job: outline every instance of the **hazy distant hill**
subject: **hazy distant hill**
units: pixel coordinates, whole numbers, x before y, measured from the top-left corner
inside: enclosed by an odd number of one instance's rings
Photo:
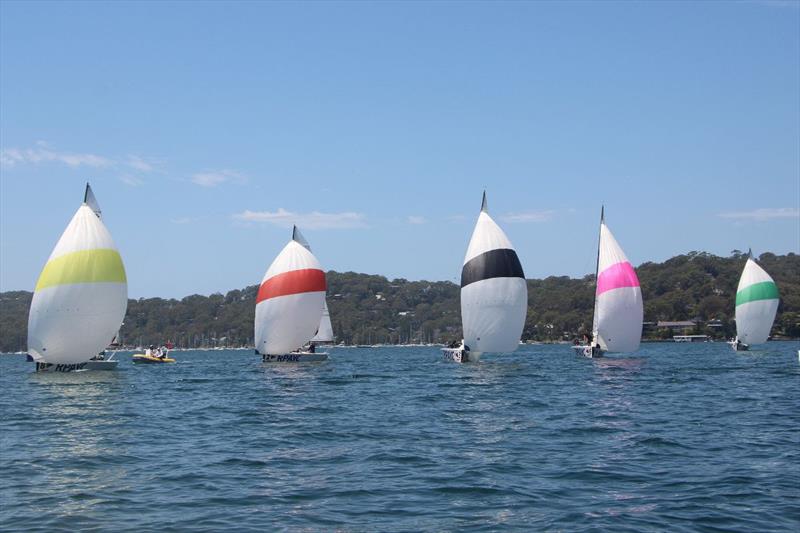
[[[460,337],[459,288],[451,282],[408,281],[404,279],[389,280],[382,276],[332,271],[327,273],[329,306],[337,340],[352,344],[377,343],[438,342]],[[731,337],[735,328],[733,321],[735,291],[746,256],[735,250],[731,257],[725,258],[699,252],[676,256],[662,263],[644,263],[637,268],[645,299],[645,321],[674,320],[720,320],[723,327],[712,330],[699,326],[697,330]],[[130,300],[121,336],[128,345],[143,345],[171,340],[180,346],[252,345],[254,306],[257,285],[208,296],[192,295],[179,300],[158,298]],[[556,277],[528,281],[529,309],[523,338],[541,340],[568,338],[590,329],[593,303],[594,275],[579,279]],[[758,261],[775,279],[781,294],[781,302],[773,334],[800,337],[800,256],[793,254],[780,256],[765,252]],[[25,291],[0,292],[0,351],[25,350],[27,317],[32,293]],[[648,336],[671,336],[672,331],[647,329]]]

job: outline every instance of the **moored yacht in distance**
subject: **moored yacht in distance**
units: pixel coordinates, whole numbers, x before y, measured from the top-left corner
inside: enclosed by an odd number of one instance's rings
[[[488,213],[486,195],[484,191],[479,216],[464,259],[461,277],[461,310],[463,339],[442,349],[443,357],[458,362],[477,362],[482,354],[487,352],[504,353],[515,351],[519,344],[527,312],[527,286],[522,267],[515,250],[509,239]]]
[[[317,353],[312,339],[318,333],[325,309],[326,280],[321,265],[311,251],[309,246],[295,225],[291,239],[268,268],[257,293],[255,320],[255,349],[265,363],[293,363],[322,361],[327,359],[327,353]]]

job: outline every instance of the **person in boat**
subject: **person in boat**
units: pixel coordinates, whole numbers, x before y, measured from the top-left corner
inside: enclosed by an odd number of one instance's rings
[[[162,359],[165,359],[167,356],[168,351],[165,345],[161,345],[163,346],[159,349],[160,355],[158,356]]]
[[[308,350],[309,353],[315,353],[315,345],[312,341],[312,343],[310,343]]]
[[[150,345],[145,351],[145,356],[152,357],[154,354],[154,350],[155,346],[154,345]]]
[[[598,341],[592,349],[592,355],[595,356],[599,356],[601,353],[601,347]]]

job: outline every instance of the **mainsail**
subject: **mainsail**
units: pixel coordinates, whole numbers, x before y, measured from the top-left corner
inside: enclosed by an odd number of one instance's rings
[[[56,245],[38,279],[30,308],[28,326],[28,352],[34,360],[41,362],[73,364],[87,361],[104,349],[121,326],[127,307],[127,278],[121,257],[100,217],[100,210],[89,185],[87,183],[84,202],[75,214]]]
[[[267,270],[257,294],[255,320],[255,345],[260,354],[284,354],[299,348],[313,337],[319,326],[323,311],[326,289],[325,275],[318,260],[311,252],[306,241],[295,227],[293,231],[293,239],[286,245]]]
[[[641,339],[643,316],[643,303],[641,289],[637,275],[620,246],[606,225],[602,210],[598,251],[597,280],[593,326],[594,343],[599,343],[602,350],[610,352],[631,352],[637,350]]]
[[[774,321],[779,302],[779,295],[777,287],[772,278],[754,261],[751,254],[747,260],[737,289],[735,315],[738,339],[748,345],[762,344],[767,340]]]
[[[334,335],[328,307],[326,301],[323,301],[323,312],[316,335],[310,340],[313,342],[334,342]]]
[[[461,280],[461,308],[464,342],[473,353],[496,352],[512,352],[517,348],[524,325],[527,312],[527,287],[522,267],[513,246],[505,234],[487,212],[486,195],[484,191],[481,209],[463,264]]]

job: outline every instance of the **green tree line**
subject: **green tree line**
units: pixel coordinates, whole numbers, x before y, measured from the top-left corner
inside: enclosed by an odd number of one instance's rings
[[[450,281],[410,281],[403,279],[389,280],[383,276],[331,271],[327,273],[328,291],[327,298],[337,342],[351,344],[445,342],[461,337],[459,287]],[[645,321],[654,325],[659,321],[696,320],[698,325],[692,333],[705,333],[729,338],[735,333],[734,312],[735,293],[746,255],[736,249],[728,258],[701,252],[692,252],[674,257],[662,263],[647,262],[637,268],[645,304]],[[256,285],[221,294],[187,296],[181,299],[144,298],[130,300],[121,335],[124,344],[132,347],[171,341],[181,347],[252,346]],[[541,341],[568,340],[591,330],[595,275],[577,279],[564,276],[527,280],[529,304],[523,339]],[[782,297],[772,335],[800,337],[800,256],[795,254],[779,255],[764,252],[758,261],[777,283]],[[26,350],[27,319],[32,293],[25,291],[0,292],[0,352]],[[671,337],[673,331],[646,326],[645,337]],[[720,325],[712,329],[705,326],[712,319]]]

